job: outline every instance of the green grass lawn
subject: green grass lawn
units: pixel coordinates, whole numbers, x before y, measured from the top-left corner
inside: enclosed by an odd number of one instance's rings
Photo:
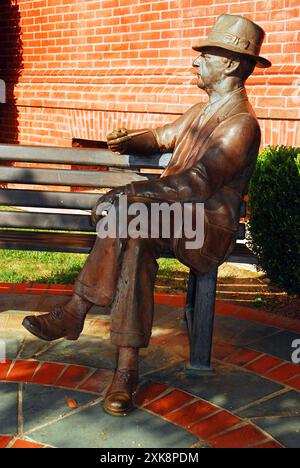
[[[12,282],[16,283],[20,282],[56,284],[72,284],[84,265],[87,256],[79,254],[53,253],[45,252],[29,252],[6,250],[0,250],[0,282]],[[173,259],[160,259],[159,262],[160,267],[157,280],[156,292],[178,293],[185,292],[188,275],[188,269],[178,261]]]

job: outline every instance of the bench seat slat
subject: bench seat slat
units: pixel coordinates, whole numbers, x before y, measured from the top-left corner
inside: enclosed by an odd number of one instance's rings
[[[95,235],[70,233],[60,233],[36,232],[23,232],[11,230],[0,231],[0,248],[3,249],[58,252],[81,253],[88,254],[91,250],[95,241]],[[246,245],[242,244],[236,244],[236,248],[228,261],[235,262],[235,259],[239,258],[239,261],[247,263],[257,263],[254,255]],[[174,258],[174,255],[172,251],[163,251],[163,256],[170,258]]]
[[[90,194],[78,192],[54,192],[39,190],[30,190],[0,189],[0,206],[18,206],[29,207],[52,208],[86,210],[90,210],[94,207],[101,195],[102,194]],[[240,214],[241,218],[245,218],[246,212],[246,204],[244,201]]]
[[[91,224],[91,220],[90,215],[55,214],[15,212],[0,212],[0,226],[3,228],[39,229],[46,230],[77,231],[90,232],[95,232],[95,228]]]
[[[8,231],[0,231],[0,248],[13,250],[36,251],[58,252],[75,253],[88,254],[91,250],[94,244],[96,235],[68,233],[54,233],[56,234],[45,232],[35,232],[7,230]]]
[[[0,227],[4,228],[15,229],[19,228],[24,229],[58,230],[67,231],[95,232],[95,227],[92,226],[91,219],[89,214],[84,215],[48,213],[34,213],[24,212],[4,211],[0,211]],[[245,237],[245,225],[240,222],[238,239],[242,241]]]

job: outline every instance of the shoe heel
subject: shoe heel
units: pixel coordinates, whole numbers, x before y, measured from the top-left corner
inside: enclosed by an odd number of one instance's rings
[[[69,341],[77,341],[79,338],[83,330],[83,326],[79,326],[72,330],[69,330],[68,332],[68,327],[65,328],[65,339]]]

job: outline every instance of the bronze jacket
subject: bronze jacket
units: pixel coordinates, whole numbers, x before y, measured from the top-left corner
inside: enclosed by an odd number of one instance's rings
[[[173,249],[178,259],[199,273],[204,273],[221,264],[226,260],[234,248],[238,232],[241,206],[248,187],[251,176],[255,168],[261,140],[260,128],[254,112],[249,102],[244,88],[240,88],[227,99],[210,119],[202,124],[203,104],[196,104],[175,122],[141,136],[136,148],[138,152],[144,146],[147,154],[156,153],[158,148],[161,152],[174,152],[168,167],[158,179],[131,183],[128,187],[130,196],[137,200],[147,199],[156,202],[201,202],[205,204],[205,241],[202,250],[185,250],[186,239],[175,239]]]

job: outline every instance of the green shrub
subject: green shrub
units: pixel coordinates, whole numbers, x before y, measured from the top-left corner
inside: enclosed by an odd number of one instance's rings
[[[290,293],[300,295],[300,148],[280,147],[268,147],[259,155],[257,167],[251,182],[249,190],[250,206],[250,232],[251,238],[250,243],[252,248],[259,260],[259,266],[268,276],[273,283]]]

